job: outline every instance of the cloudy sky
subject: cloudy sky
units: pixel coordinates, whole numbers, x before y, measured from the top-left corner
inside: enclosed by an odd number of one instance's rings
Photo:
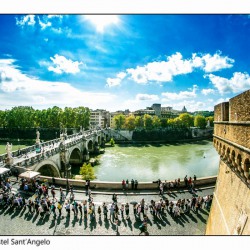
[[[134,110],[150,106],[154,103],[160,103],[164,106],[171,106],[175,109],[181,109],[185,105],[189,111],[202,110],[213,110],[214,105],[238,94],[250,88],[250,15],[230,15],[222,14],[216,15],[168,14],[160,15],[156,14],[146,15],[16,15],[0,14],[0,109],[4,110],[20,105],[28,105],[40,109],[54,106],[65,107],[85,106],[92,109],[101,108],[112,111],[126,109]]]

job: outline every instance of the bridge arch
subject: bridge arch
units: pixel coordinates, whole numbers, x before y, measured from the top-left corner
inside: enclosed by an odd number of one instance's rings
[[[87,144],[87,150],[91,152],[94,150],[94,145],[92,140],[90,140]]]
[[[74,147],[71,152],[69,156],[69,163],[72,164],[78,164],[82,162],[82,160],[81,151],[79,147]]]
[[[60,177],[60,174],[58,166],[52,161],[50,160],[46,160],[40,163],[35,167],[34,171],[40,172],[41,174],[41,175],[45,176]]]

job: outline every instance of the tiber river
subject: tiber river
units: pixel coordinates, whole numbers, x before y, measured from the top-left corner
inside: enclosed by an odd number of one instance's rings
[[[204,140],[199,142],[156,145],[115,145],[115,147],[106,147],[104,154],[100,156],[100,165],[94,167],[97,180],[104,181],[120,181],[123,179],[131,181],[132,178],[141,181],[153,181],[158,179],[165,180],[171,180],[179,178],[183,179],[187,175],[193,177],[194,173],[198,178],[208,176],[217,175],[219,164],[219,156],[213,146],[211,141]]]

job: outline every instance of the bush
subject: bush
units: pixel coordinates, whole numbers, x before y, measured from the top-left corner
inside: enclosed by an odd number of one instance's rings
[[[94,170],[91,164],[90,163],[88,164],[84,163],[82,167],[80,169],[79,174],[82,175],[82,179],[85,180],[90,179],[88,180],[92,180],[96,179],[96,177],[94,173]]]
[[[111,146],[114,146],[115,144],[115,142],[113,138],[111,138],[110,142]]]

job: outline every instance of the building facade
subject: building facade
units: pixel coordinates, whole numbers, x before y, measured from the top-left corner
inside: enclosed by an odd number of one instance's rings
[[[250,171],[250,104],[250,90],[248,90],[226,102],[216,105],[214,109],[214,135],[213,144],[220,156],[219,170],[215,190],[213,196],[213,201],[207,225],[206,232],[207,235],[250,235]]]
[[[90,119],[90,128],[94,128],[98,127],[103,128],[110,127],[110,112],[105,110],[99,109],[95,110],[91,110]]]

